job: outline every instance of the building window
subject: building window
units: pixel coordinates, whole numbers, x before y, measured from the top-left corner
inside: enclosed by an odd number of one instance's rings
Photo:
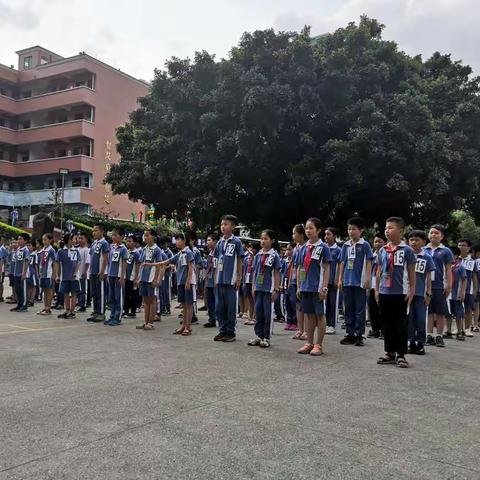
[[[72,187],[81,187],[82,185],[82,178],[80,177],[73,177],[72,180]]]
[[[62,115],[60,115],[57,119],[57,123],[63,123],[68,121],[68,118],[66,114]]]
[[[28,69],[32,68],[33,62],[32,56],[27,56],[29,57],[24,57],[23,64],[24,69]]]
[[[66,157],[67,155],[67,153],[65,149],[62,149],[57,151],[57,157]]]
[[[20,122],[19,127],[21,129],[27,129],[31,128],[31,120],[27,119],[29,120],[24,120]]]
[[[76,113],[74,117],[75,120],[83,120],[84,118],[84,114],[82,113]]]
[[[73,155],[82,155],[82,147],[74,147],[73,150]]]
[[[8,189],[9,191],[13,191],[15,190],[14,185],[14,183],[10,182],[8,184]]]
[[[0,150],[0,160],[4,160],[5,159],[4,156],[4,151]]]
[[[49,63],[49,58],[45,56],[42,55],[40,59],[40,63],[41,65]]]
[[[29,90],[21,92],[21,98],[28,98],[32,96],[32,94],[31,90]]]
[[[20,153],[19,151],[20,160],[23,162],[29,161],[30,160],[29,151],[21,151]]]
[[[84,178],[83,176],[83,187],[88,188],[90,188],[90,185],[89,176],[85,176]]]

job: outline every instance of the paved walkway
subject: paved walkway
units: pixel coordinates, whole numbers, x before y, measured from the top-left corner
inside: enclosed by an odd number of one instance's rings
[[[382,341],[370,339],[364,348],[338,345],[340,335],[326,338],[326,356],[315,358],[297,355],[294,350],[301,345],[277,325],[270,351],[246,346],[252,328],[241,325],[236,344],[213,343],[213,330],[194,326],[194,335],[184,339],[170,334],[177,325],[177,317],[167,317],[153,332],[135,331],[133,319],[118,328],[85,323],[85,315],[69,321],[37,316],[32,313],[11,314],[6,304],[0,304],[0,479],[103,479],[330,479],[479,479],[480,403],[480,337],[463,342],[449,341],[446,349],[431,348],[425,357],[410,358],[412,369],[401,370],[391,366],[377,366],[374,361],[382,351]]]

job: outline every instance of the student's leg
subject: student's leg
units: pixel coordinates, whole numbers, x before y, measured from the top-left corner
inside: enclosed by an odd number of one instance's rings
[[[327,326],[335,328],[336,324],[336,309],[337,289],[332,285],[330,285],[327,295],[326,304],[326,322]]]
[[[380,316],[378,304],[375,297],[375,290],[371,289],[369,293],[368,300],[368,306],[372,333],[378,333],[382,330],[381,327]]]
[[[407,307],[407,303],[404,295],[393,295],[394,299],[392,299],[394,303],[394,308],[395,334],[393,340],[395,343],[395,352],[402,357],[407,353],[408,343],[408,330]]]
[[[108,295],[108,304],[110,311],[110,319],[108,320],[112,320],[114,319],[115,307],[115,290],[113,282],[114,282],[114,278],[109,276],[108,280],[109,284]]]
[[[366,292],[363,288],[359,287],[355,287],[354,297],[355,319],[354,332],[355,336],[359,337],[363,336],[365,332],[366,314],[366,300],[367,302]]]
[[[77,293],[72,293],[70,299],[70,313],[74,314],[75,310],[75,308],[77,300]]]
[[[347,335],[354,336],[355,334],[355,287],[344,287],[343,292],[345,312],[344,313],[345,317],[346,331]]]
[[[152,302],[152,297],[145,296],[147,297],[143,297],[144,307],[144,316],[145,320],[144,321],[145,325],[151,323],[150,320],[150,310]]]
[[[426,336],[427,314],[427,307],[423,297],[414,297],[413,305],[415,313],[415,326],[416,334],[415,339],[417,343],[417,347],[422,348],[426,342]]]
[[[255,292],[255,310],[256,322],[254,326],[254,330],[257,337],[261,339],[265,338],[264,337],[265,325],[266,322],[262,292]]]
[[[21,308],[23,304],[21,286],[21,278],[16,276],[15,276],[13,281],[14,287],[13,289],[16,300],[17,300],[17,304],[15,308],[19,309],[20,308]]]
[[[221,285],[217,285],[215,288],[216,296],[216,318],[218,322],[219,328],[219,333],[224,334],[227,332],[226,327],[226,317],[225,310],[226,312],[225,297],[225,286]]]
[[[205,290],[205,299],[207,307],[208,315],[208,323],[212,324],[216,324],[215,307],[215,297],[214,288],[210,287],[206,287]]]
[[[259,337],[265,339],[270,340],[273,328],[273,313],[274,305],[272,301],[272,295],[266,292],[262,292],[262,307],[264,322],[262,335]]]
[[[186,297],[183,310],[184,315],[183,324],[185,328],[186,329],[191,330],[191,325],[193,313],[193,302],[191,302],[188,294],[186,294]],[[194,286],[191,287],[194,288]]]
[[[288,295],[291,308],[291,317],[290,321],[292,325],[297,325],[298,321],[297,316],[297,305],[296,290],[296,286],[294,285],[290,285],[288,291]]]
[[[396,347],[397,343],[395,339],[396,331],[394,319],[395,312],[393,311],[395,308],[395,303],[391,299],[392,295],[384,295],[380,294],[380,312],[382,320],[383,331],[384,337],[384,348],[386,353],[391,355],[395,355]]]
[[[323,341],[325,336],[326,328],[326,316],[324,315],[317,315],[316,319],[317,327],[317,344],[321,346],[323,349]]]
[[[122,288],[121,290],[119,279],[116,277],[110,285],[110,289],[114,290],[114,295],[113,310],[111,314],[112,321],[117,323],[120,322],[121,315],[122,311],[123,302],[122,295]]]
[[[98,315],[99,313],[99,279],[98,275],[91,275],[91,277],[90,281],[91,287],[92,303],[94,316]]]
[[[457,329],[457,336],[458,334],[462,335],[465,329],[465,311],[464,306],[461,301],[456,301],[455,304],[455,317]]]
[[[315,330],[317,325],[316,316],[315,314],[310,314],[310,313],[305,315],[306,317],[306,321],[307,343],[313,345],[314,343]]]
[[[99,314],[104,320],[105,316],[105,309],[109,291],[107,281],[104,277],[103,281],[99,276]]]
[[[473,312],[474,304],[473,295],[469,294],[465,294],[464,309],[464,328],[465,332],[470,330],[472,326]]]
[[[230,335],[235,335],[236,331],[237,306],[238,298],[238,293],[234,285],[229,285],[225,286],[227,295],[227,320],[226,333]]]
[[[295,308],[296,306],[294,302],[295,300],[296,299],[292,298],[291,288],[289,287],[285,293],[285,301],[287,313],[287,320],[288,326],[292,325],[296,325],[296,313]]]
[[[45,288],[44,291],[44,307],[46,311],[51,311],[51,307],[53,298],[53,289],[49,288]]]

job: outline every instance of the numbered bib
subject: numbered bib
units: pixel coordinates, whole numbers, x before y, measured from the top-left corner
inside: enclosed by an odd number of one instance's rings
[[[399,266],[403,267],[405,263],[405,251],[403,250],[397,250],[394,255],[394,266]]]
[[[221,272],[223,271],[223,260],[219,260],[218,263],[218,271]]]
[[[148,263],[149,262],[152,260],[153,256],[153,250],[149,249],[148,248],[145,255],[145,259]]]
[[[355,260],[356,256],[356,246],[354,245],[350,246],[349,246],[347,250],[347,256],[348,260]]]
[[[118,262],[120,257],[120,252],[115,251],[114,253],[113,251],[112,258],[112,262]]]
[[[24,255],[22,251],[18,252],[17,256],[17,260],[22,261],[24,257]]]
[[[318,247],[314,247],[311,258],[315,260],[319,260],[322,252],[323,248],[322,246],[316,246]]]
[[[475,263],[473,259],[469,260],[467,260],[463,262],[464,268],[468,271],[473,271]]]
[[[78,260],[78,252],[76,251],[69,251],[68,254],[68,258],[69,256],[70,261],[75,262]]]
[[[274,255],[268,255],[267,259],[266,257],[265,265],[269,267],[271,267],[273,265]]]
[[[101,250],[101,245],[98,243],[97,243],[94,248],[94,252],[95,254],[99,254]]]
[[[133,263],[133,258],[134,258],[132,254],[129,254],[127,260],[127,264],[129,264],[129,265]]]
[[[234,255],[235,249],[235,245],[233,244],[228,244],[226,248],[225,255],[230,257]]]
[[[300,279],[302,282],[306,280],[307,275],[305,269],[301,268],[300,271]]]
[[[186,256],[185,254],[181,254],[179,260],[180,260],[180,264],[181,266],[185,266],[187,265],[187,261]]]
[[[427,261],[423,259],[417,259],[415,267],[415,272],[421,274],[425,274],[426,271]]]

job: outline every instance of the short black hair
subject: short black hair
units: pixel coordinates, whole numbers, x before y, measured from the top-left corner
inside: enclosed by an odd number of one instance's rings
[[[325,229],[326,232],[327,230],[331,232],[336,238],[338,233],[336,228],[334,227],[328,227],[326,228]]]
[[[472,246],[472,242],[468,239],[466,238],[462,238],[458,240],[457,244],[460,243],[465,243],[470,247]]]
[[[426,234],[423,230],[415,229],[411,231],[410,231],[408,235],[408,239],[412,238],[417,237],[425,241],[426,243],[427,239],[427,235]]]
[[[307,223],[309,222],[314,224],[315,228],[316,226],[317,230],[320,230],[322,228],[322,224],[320,220],[316,217],[310,217],[312,218],[308,218],[306,222]]]
[[[288,245],[289,246],[293,248],[297,247],[296,246],[296,243],[294,242],[289,242]]]
[[[196,231],[192,230],[191,230],[187,232],[187,233],[189,237],[190,241],[192,241],[196,242],[198,239],[198,237]]]
[[[214,241],[218,241],[218,234],[214,233],[211,233],[207,235],[207,238],[211,238]]]
[[[21,233],[17,236],[20,238],[24,239],[26,241],[24,242],[29,242],[31,237],[30,236],[28,233]]]
[[[252,247],[250,248],[252,248],[258,252],[259,251],[261,247],[259,243],[257,242],[252,242],[250,246]]]
[[[156,239],[158,235],[157,236],[157,232],[153,229],[145,229],[144,232],[148,232],[151,235]]]
[[[460,249],[456,246],[451,246],[450,249],[454,255],[459,255],[460,253]]]
[[[363,218],[359,217],[352,217],[348,219],[347,224],[348,225],[356,226],[358,229],[363,230],[365,227],[365,222]]]
[[[165,235],[161,237],[160,240],[159,239],[161,245],[170,245],[171,241],[171,237]]]
[[[112,229],[112,233],[114,232],[123,237],[125,236],[125,232],[123,228],[121,227],[115,227]]]
[[[229,221],[235,226],[239,223],[238,220],[238,218],[234,215],[230,214],[226,214],[221,217],[221,221],[226,220],[224,221]]]
[[[190,241],[190,238],[188,233],[184,233],[180,232],[173,237],[177,240],[182,240],[188,245]]]
[[[432,225],[431,225],[430,229],[435,229],[441,232],[443,236],[444,234],[445,236],[446,227],[444,225],[440,224],[434,224]]]
[[[400,229],[404,229],[406,224],[405,220],[402,217],[392,216],[388,218],[387,217],[386,223],[395,223]]]
[[[103,232],[105,232],[105,228],[104,225],[100,224],[96,224],[93,226],[98,228]]]
[[[374,239],[377,238],[379,238],[383,240],[385,242],[387,242],[386,236],[382,233],[381,232],[377,232],[376,234],[375,232]]]

